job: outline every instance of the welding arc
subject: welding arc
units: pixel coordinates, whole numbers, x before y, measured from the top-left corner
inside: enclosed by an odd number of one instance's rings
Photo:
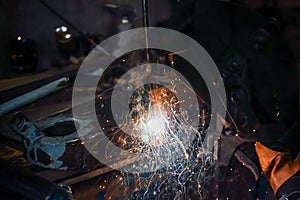
[[[60,14],[50,6],[43,0],[37,0],[44,6],[57,17],[60,19],[73,29],[87,41],[93,46],[95,46],[95,47],[106,55],[112,57],[111,54],[104,49],[102,48],[91,39],[86,36],[86,34],[85,34],[78,28],[68,20]]]

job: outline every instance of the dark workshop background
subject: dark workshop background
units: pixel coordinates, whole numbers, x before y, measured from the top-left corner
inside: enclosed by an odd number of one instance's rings
[[[55,28],[60,25],[65,25],[65,23],[52,13],[37,0],[0,0],[0,10],[1,14],[0,21],[1,26],[0,31],[0,71],[1,77],[6,76],[10,66],[10,62],[8,52],[8,42],[20,35],[24,37],[35,40],[38,56],[38,61],[37,70],[41,72],[57,65],[55,62],[59,57],[59,53],[55,39]],[[45,2],[85,34],[92,35],[97,35],[104,39],[117,32],[116,28],[120,17],[120,12],[102,6],[108,1],[102,0],[59,0],[51,1],[49,0]],[[157,21],[168,18],[169,14],[169,6],[168,1],[154,0],[149,1],[150,25],[155,25]],[[140,0],[115,0],[108,3],[116,3],[122,5],[129,5],[133,10],[134,14],[133,27],[140,27],[142,24],[142,9]],[[73,31],[77,36],[79,34]]]
[[[54,32],[56,27],[65,23],[52,13],[37,0],[9,0],[11,1],[0,0],[0,25],[0,77],[6,77],[9,70],[10,62],[8,52],[8,42],[20,35],[32,39],[36,42],[36,46],[38,55],[38,62],[37,71],[43,71],[55,66],[55,61],[59,55],[57,45],[55,41]],[[105,0],[75,0],[52,1],[48,0],[47,3],[65,18],[67,19],[85,34],[94,35],[99,35],[104,39],[117,32],[116,29],[119,16],[115,12],[104,7]],[[284,27],[283,34],[287,40],[297,60],[300,61],[300,1],[296,0],[279,0],[275,1],[261,0],[235,0],[236,3],[254,10],[259,11],[267,7],[276,8],[276,13],[284,20]],[[149,0],[150,25],[155,26],[157,22],[166,19],[170,16],[170,1],[166,0]],[[133,27],[140,27],[142,24],[141,0],[112,0],[108,3],[117,3],[123,5],[128,4],[133,8],[135,17]]]
[[[55,28],[60,25],[65,25],[65,23],[51,12],[37,0],[1,0],[0,3],[0,45],[0,77],[5,78],[13,76],[9,71],[11,65],[9,55],[9,42],[20,35],[26,38],[34,39],[38,57],[37,71],[39,72],[58,67],[62,67],[63,63],[55,39]],[[121,16],[119,12],[103,7],[106,2],[132,6],[134,14],[133,27],[138,27],[142,26],[142,12],[140,0],[75,0],[58,0],[52,1],[48,0],[47,3],[55,10],[74,25],[85,34],[95,36],[99,36],[102,40],[116,33],[118,24]],[[300,0],[233,0],[233,2],[259,12],[263,10],[270,10],[281,18],[283,25],[282,33],[290,47],[297,62],[300,62]],[[149,0],[149,17],[150,25],[154,26],[160,21],[167,19],[170,15],[170,4],[176,2],[171,0]],[[79,37],[78,33],[73,30],[74,35]]]

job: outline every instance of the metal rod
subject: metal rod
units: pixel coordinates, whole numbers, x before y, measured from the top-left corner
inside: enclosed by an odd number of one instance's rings
[[[20,107],[25,105],[42,98],[50,94],[62,89],[66,87],[69,79],[65,77],[57,80],[39,88],[18,97],[8,101],[0,105],[0,116],[1,116],[7,113]]]
[[[146,53],[146,57],[148,64],[150,61],[149,48],[148,31],[149,24],[148,15],[148,0],[142,0],[142,4],[143,18],[143,24],[145,37]]]

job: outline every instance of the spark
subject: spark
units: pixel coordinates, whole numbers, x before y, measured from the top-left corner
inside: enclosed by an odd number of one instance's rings
[[[216,165],[216,160],[214,159],[213,152],[203,148],[203,139],[206,133],[207,124],[211,114],[207,105],[200,97],[198,101],[204,105],[188,106],[191,109],[195,109],[200,120],[198,127],[192,126],[187,110],[182,109],[180,105],[191,98],[188,91],[193,89],[184,84],[184,88],[178,88],[177,84],[183,81],[178,77],[174,77],[170,82],[170,87],[155,85],[146,85],[136,89],[129,101],[129,110],[124,117],[126,122],[120,126],[125,134],[116,131],[112,134],[120,147],[131,152],[141,152],[150,158],[151,162],[147,163],[142,159],[140,164],[133,163],[131,167],[136,169],[140,168],[140,173],[134,174],[123,172],[114,180],[119,187],[113,187],[106,193],[113,194],[121,190],[125,199],[189,199],[191,195],[200,199],[205,198],[205,183],[213,178]],[[154,165],[158,169],[151,172],[142,172],[143,168],[147,168]],[[178,100],[176,96],[176,92],[187,94],[185,99]],[[106,118],[103,122],[110,122]],[[102,109],[104,104],[99,104]],[[98,98],[102,101],[102,95]]]
[[[129,199],[132,198],[148,199],[152,198],[165,199],[188,199],[188,195],[192,191],[200,198],[204,197],[204,193],[205,187],[201,186],[212,178],[215,167],[215,161],[213,158],[213,153],[202,148],[202,138],[206,131],[199,131],[192,127],[188,121],[188,116],[184,115],[185,111],[180,108],[180,104],[173,91],[165,87],[155,87],[150,90],[144,87],[137,90],[130,101],[130,110],[128,114],[128,123],[124,124],[122,128],[131,132],[131,136],[118,137],[118,141],[121,146],[129,146],[129,151],[136,152],[140,152],[154,156],[152,160],[156,165],[158,170],[153,172],[133,174],[122,172],[121,177],[115,178],[119,185],[124,188],[124,192],[123,196]],[[133,163],[132,168],[148,168],[151,163],[144,163],[137,165]],[[128,182],[131,179],[135,186]],[[199,110],[201,117],[204,112]],[[144,191],[142,194],[138,191]]]

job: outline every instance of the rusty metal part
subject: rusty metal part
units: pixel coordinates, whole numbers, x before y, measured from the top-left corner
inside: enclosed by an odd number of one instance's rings
[[[64,199],[69,200],[73,199],[71,190],[68,186],[61,184],[55,184],[48,181],[39,177],[27,170],[0,158],[0,174],[1,178],[0,182],[0,186],[11,192],[12,195],[18,196],[18,199],[31,199],[35,200],[42,199],[49,200]],[[13,198],[10,195],[9,198]],[[0,195],[3,197],[3,194]]]
[[[27,104],[42,98],[48,95],[66,87],[69,79],[65,77],[57,80],[39,88],[18,97],[14,99],[8,101],[0,105],[0,116],[1,116],[9,112]]]
[[[75,119],[71,117],[62,117],[50,118],[37,122],[36,125],[33,123],[21,113],[16,113],[13,117],[10,124],[11,128],[22,137],[23,142],[25,149],[24,153],[27,159],[32,163],[41,167],[46,168],[64,170],[86,169],[87,170],[97,167],[100,163],[86,150],[76,131],[75,123],[80,123],[80,128],[85,129],[86,137],[93,137],[89,135],[92,131],[94,127],[93,127],[88,119]]]

